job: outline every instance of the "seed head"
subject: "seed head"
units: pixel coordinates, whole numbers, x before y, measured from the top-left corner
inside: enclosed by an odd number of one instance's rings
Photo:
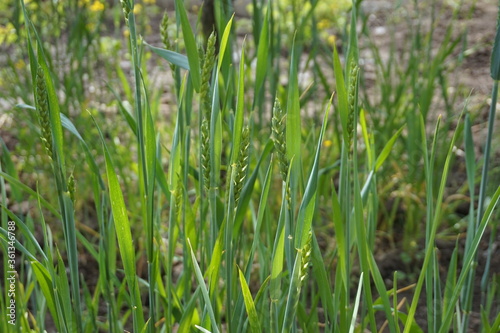
[[[203,178],[204,187],[207,193],[208,193],[210,186],[210,161],[209,142],[210,138],[209,129],[209,125],[207,119],[203,119],[201,127],[201,163]]]
[[[286,114],[282,109],[278,99],[276,97],[273,111],[272,126],[273,140],[275,148],[277,152],[279,164],[280,171],[283,181],[286,181],[289,166],[289,162],[286,153]]]
[[[160,24],[160,33],[163,44],[165,48],[165,49],[170,50],[172,49],[168,33],[169,19],[167,12],[165,10],[162,20]]]
[[[305,279],[307,278],[310,261],[312,250],[312,233],[313,232],[309,231],[307,240],[304,246],[301,250],[301,257],[302,255],[301,264],[301,272],[300,276],[301,286],[305,285],[304,284]]]
[[[356,90],[358,77],[359,67],[353,62],[351,65],[348,95],[349,112],[347,128],[348,134],[348,147],[351,147],[354,133],[354,129],[355,125],[354,123],[356,108]]]
[[[41,130],[41,139],[48,155],[51,159],[52,155],[52,140],[50,120],[50,114],[48,100],[44,71],[42,67],[38,66],[36,77],[36,102]]]
[[[201,80],[201,84],[200,97],[202,102],[202,106],[205,118],[209,121],[210,117],[210,112],[211,108],[209,95],[211,74],[215,64],[215,46],[216,36],[213,31],[208,39],[206,52],[202,63]]]
[[[120,0],[124,15],[127,26],[128,26],[129,22],[128,18],[131,11],[131,8],[129,4],[128,0]]]
[[[247,125],[243,130],[240,145],[238,160],[236,167],[237,168],[236,177],[234,181],[235,189],[234,187],[234,192],[235,208],[237,206],[246,176],[247,172],[248,164],[250,139],[250,131]]]

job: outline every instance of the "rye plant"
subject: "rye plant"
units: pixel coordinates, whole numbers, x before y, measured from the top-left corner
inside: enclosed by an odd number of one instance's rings
[[[486,192],[489,155],[493,152],[492,135],[499,76],[499,35],[497,31],[491,66],[494,84],[477,210],[475,206],[476,159],[472,137],[472,113],[465,104],[455,128],[438,117],[431,127],[435,83],[447,81],[442,65],[458,44],[448,29],[436,55],[425,48],[427,76],[418,79],[421,39],[420,30],[415,33],[405,71],[381,60],[375,45],[370,45],[380,72],[381,108],[388,114],[380,118],[366,95],[358,26],[365,23],[360,0],[353,3],[345,28],[343,54],[334,46],[328,50],[309,24],[315,22],[316,1],[307,2],[307,10],[301,13],[297,1],[290,1],[296,35],[284,37],[289,28],[280,18],[287,2],[252,1],[252,38],[238,40],[236,18],[230,15],[230,2],[214,1],[214,32],[204,41],[183,2],[175,0],[175,15],[165,13],[158,29],[162,46],[143,40],[138,22],[140,2],[122,0],[117,8],[128,39],[123,52],[132,65],[128,74],[116,64],[117,79],[107,83],[118,113],[105,113],[86,109],[86,124],[77,123],[72,113],[61,112],[53,69],[48,63],[50,55],[28,8],[22,5],[34,97],[20,105],[20,109],[37,117],[34,124],[45,163],[50,165],[53,187],[33,189],[16,169],[14,155],[3,143],[0,173],[2,254],[7,249],[9,220],[16,224],[17,271],[16,282],[17,320],[14,327],[1,321],[0,332],[39,331],[78,332],[379,332],[465,332],[469,327],[479,243],[497,215],[500,186],[491,194]],[[422,229],[423,257],[412,281],[401,280],[399,271],[384,276],[377,257],[379,219],[394,165],[422,188],[416,195],[426,208],[410,222]],[[454,150],[463,138],[470,201],[465,248],[456,243],[449,263],[440,262],[438,247],[439,231],[448,229],[444,217],[447,183],[454,161]],[[500,322],[493,299],[499,288],[486,269],[483,279],[484,308],[481,313],[483,332],[497,332]],[[159,90],[150,79],[149,56],[159,61],[171,80],[161,89],[170,91],[171,101],[165,116],[158,100]],[[35,209],[24,216],[10,204],[28,200]],[[299,79],[303,71],[311,71],[315,82],[305,87]],[[0,306],[3,312],[11,300],[2,283]],[[408,74],[392,91],[393,72]],[[84,258],[93,264],[95,276],[85,275]],[[427,315],[424,323],[415,318],[424,302]],[[303,62],[304,50],[327,59],[324,63],[312,56]],[[421,162],[424,176],[412,174]],[[303,110],[312,107],[316,123]],[[405,232],[405,242],[418,241]],[[81,163],[75,163],[74,156],[85,156]],[[441,274],[442,264],[448,265],[446,275]],[[3,273],[8,272],[4,253]],[[177,41],[168,32],[175,29]],[[421,106],[416,96],[422,92]],[[442,134],[452,132],[451,140]]]

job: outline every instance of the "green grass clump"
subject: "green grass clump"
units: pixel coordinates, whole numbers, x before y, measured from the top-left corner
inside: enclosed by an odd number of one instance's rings
[[[427,33],[418,22],[402,58],[392,49],[386,62],[367,27],[368,21],[360,0],[353,5],[340,37],[343,52],[323,42],[316,25],[327,18],[317,10],[332,2],[310,1],[301,12],[296,1],[290,2],[293,17],[283,16],[283,2],[252,0],[251,32],[246,39],[238,37],[242,19],[233,16],[229,2],[214,1],[215,31],[205,40],[198,22],[181,0],[175,0],[175,15],[164,12],[155,39],[146,32],[150,21],[142,9],[154,1],[123,0],[101,13],[99,0],[93,8],[74,2],[72,9],[85,8],[95,24],[78,31],[57,7],[59,21],[68,23],[68,38],[67,53],[70,65],[59,72],[62,48],[49,46],[56,32],[34,13],[32,2],[15,4],[18,14],[18,56],[29,64],[25,76],[18,76],[19,94],[12,90],[6,101],[22,100],[10,116],[24,124],[6,131],[20,134],[18,148],[2,141],[0,170],[2,271],[6,277],[15,269],[15,284],[0,284],[0,309],[5,315],[14,298],[16,304],[14,321],[0,321],[0,332],[286,332],[465,332],[471,329],[496,333],[500,327],[498,277],[490,273],[499,211],[500,186],[487,190],[489,160],[495,151],[493,136],[499,65],[498,31],[491,61],[493,91],[484,156],[477,156],[472,127],[476,115],[466,104],[462,111],[448,93],[448,64],[466,32],[456,37],[450,28],[444,32],[444,42],[432,51],[433,24]],[[466,183],[458,194],[469,210],[450,226],[450,180],[461,161],[456,147],[463,147]],[[100,57],[93,41],[112,37],[117,48],[102,68],[95,64]],[[479,291],[475,290],[480,244],[487,232],[491,235]],[[379,258],[381,252],[397,252],[395,259],[409,263],[387,273]],[[372,55],[378,80],[368,88],[361,54]],[[107,82],[107,88],[96,94],[93,80],[77,75],[88,72]],[[453,238],[449,260],[443,260],[438,250],[446,239],[442,235]],[[443,102],[451,119],[433,116],[435,100]],[[34,176],[21,169],[24,154],[32,154]],[[405,209],[406,225],[396,225],[397,209]],[[480,316],[480,328],[471,328],[471,312]],[[431,19],[436,20],[436,3],[431,2]],[[482,168],[477,200],[476,191],[478,168]],[[162,42],[163,48],[146,43],[150,39]],[[458,25],[459,7],[450,21]],[[116,27],[112,33],[98,20]],[[481,308],[473,308],[478,294]],[[372,91],[381,93],[374,101]],[[290,25],[297,31],[291,38]],[[416,316],[424,308],[426,316]]]

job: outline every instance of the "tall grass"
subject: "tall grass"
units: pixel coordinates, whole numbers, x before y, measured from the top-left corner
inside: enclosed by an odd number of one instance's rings
[[[356,27],[365,23],[360,0],[353,5],[345,30],[343,54],[334,45],[327,55],[335,90],[325,83],[326,92],[303,86],[299,79],[302,70],[314,72],[314,81],[328,82],[316,59],[302,63],[303,50],[320,53],[325,50],[316,30],[307,28],[315,19],[316,0],[302,13],[293,0],[293,24],[298,30],[286,45],[286,22],[280,21],[282,7],[271,2],[253,1],[252,35],[241,41],[228,3],[216,1],[214,33],[206,41],[198,34],[182,1],[175,0],[175,19],[167,12],[159,27],[164,48],[142,40],[135,0],[121,0],[119,7],[128,38],[124,51],[131,64],[129,79],[121,68],[118,81],[107,82],[119,112],[108,115],[90,110],[85,123],[75,122],[59,101],[58,89],[72,90],[56,84],[55,68],[49,66],[54,55],[44,48],[42,29],[32,22],[33,13],[21,2],[31,74],[33,98],[18,106],[38,122],[32,124],[40,140],[33,144],[43,150],[43,162],[51,166],[50,187],[32,189],[30,179],[16,170],[15,157],[3,144],[0,173],[3,273],[8,274],[9,220],[16,224],[16,324],[0,323],[0,331],[117,332],[380,332],[465,332],[468,328],[472,301],[479,244],[486,231],[494,227],[500,191],[486,193],[487,174],[498,85],[498,32],[492,59],[493,97],[477,210],[475,206],[476,168],[471,115],[466,106],[462,112],[450,103],[449,110],[461,115],[456,125],[438,123],[431,125],[436,82],[447,77],[441,66],[459,44],[448,29],[436,54],[416,30],[406,68],[394,70],[404,76],[394,91],[391,82],[394,69],[380,58],[374,42],[370,46],[380,70],[381,108],[387,115],[379,118],[364,94],[363,66],[359,56],[362,39]],[[394,272],[390,281],[380,269],[376,250],[380,209],[388,198],[384,190],[396,161],[411,184],[424,190],[415,194],[427,209],[414,217],[404,235],[404,243],[419,242],[410,232],[422,228],[423,258],[413,280],[397,280],[400,273]],[[454,149],[463,138],[470,200],[465,248],[457,241],[449,263],[440,262],[437,245],[440,230],[446,229],[443,212],[448,180],[454,161]],[[172,99],[165,122],[147,60],[150,55],[163,62],[162,71],[173,80],[166,88]],[[500,316],[492,297],[484,299],[481,320],[483,332],[496,332],[500,326]],[[481,289],[498,296],[498,282],[485,271]],[[2,284],[1,310],[4,314],[12,298]],[[35,209],[23,215],[11,203],[29,202]],[[315,122],[305,115],[304,108],[312,107],[319,121]],[[416,320],[416,313],[425,307],[426,320]],[[405,202],[411,213],[421,209],[411,201]],[[409,101],[398,101],[406,91],[413,91]],[[92,52],[77,58],[91,62]],[[84,156],[84,163],[77,163],[74,156]],[[441,273],[442,265],[447,265],[447,275]],[[399,294],[410,296],[406,304]],[[422,177],[415,169],[422,164]],[[423,66],[426,76],[418,78]],[[454,133],[449,140],[442,133]],[[93,277],[84,273],[90,267]]]

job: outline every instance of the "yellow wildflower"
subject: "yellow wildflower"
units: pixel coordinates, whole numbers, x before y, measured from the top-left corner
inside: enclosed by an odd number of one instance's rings
[[[156,0],[144,0],[142,1],[146,4],[155,4],[156,2]]]
[[[133,13],[136,14],[137,14],[141,13],[142,9],[142,5],[140,4],[135,4],[134,7]]]
[[[326,19],[324,19],[320,20],[317,24],[317,28],[320,30],[323,30],[330,27],[331,23],[330,21]]]
[[[16,33],[15,28],[12,23],[8,22],[7,25],[0,25],[0,45],[4,43],[7,45],[11,44],[16,41],[17,37]]]
[[[333,143],[332,140],[326,140],[323,142],[323,146],[326,148],[331,147]]]
[[[0,44],[3,44],[4,41],[9,32],[6,26],[0,25]]]
[[[26,66],[25,62],[21,59],[19,59],[14,65],[17,70],[21,70],[25,68]]]
[[[127,40],[130,36],[130,31],[127,29],[126,28],[123,32],[123,35]]]
[[[90,11],[95,12],[100,12],[104,10],[105,8],[104,4],[102,2],[98,1],[94,1],[92,5],[89,7]]]
[[[334,35],[330,35],[327,40],[329,44],[333,46],[334,44],[335,46],[336,40],[336,36]]]

